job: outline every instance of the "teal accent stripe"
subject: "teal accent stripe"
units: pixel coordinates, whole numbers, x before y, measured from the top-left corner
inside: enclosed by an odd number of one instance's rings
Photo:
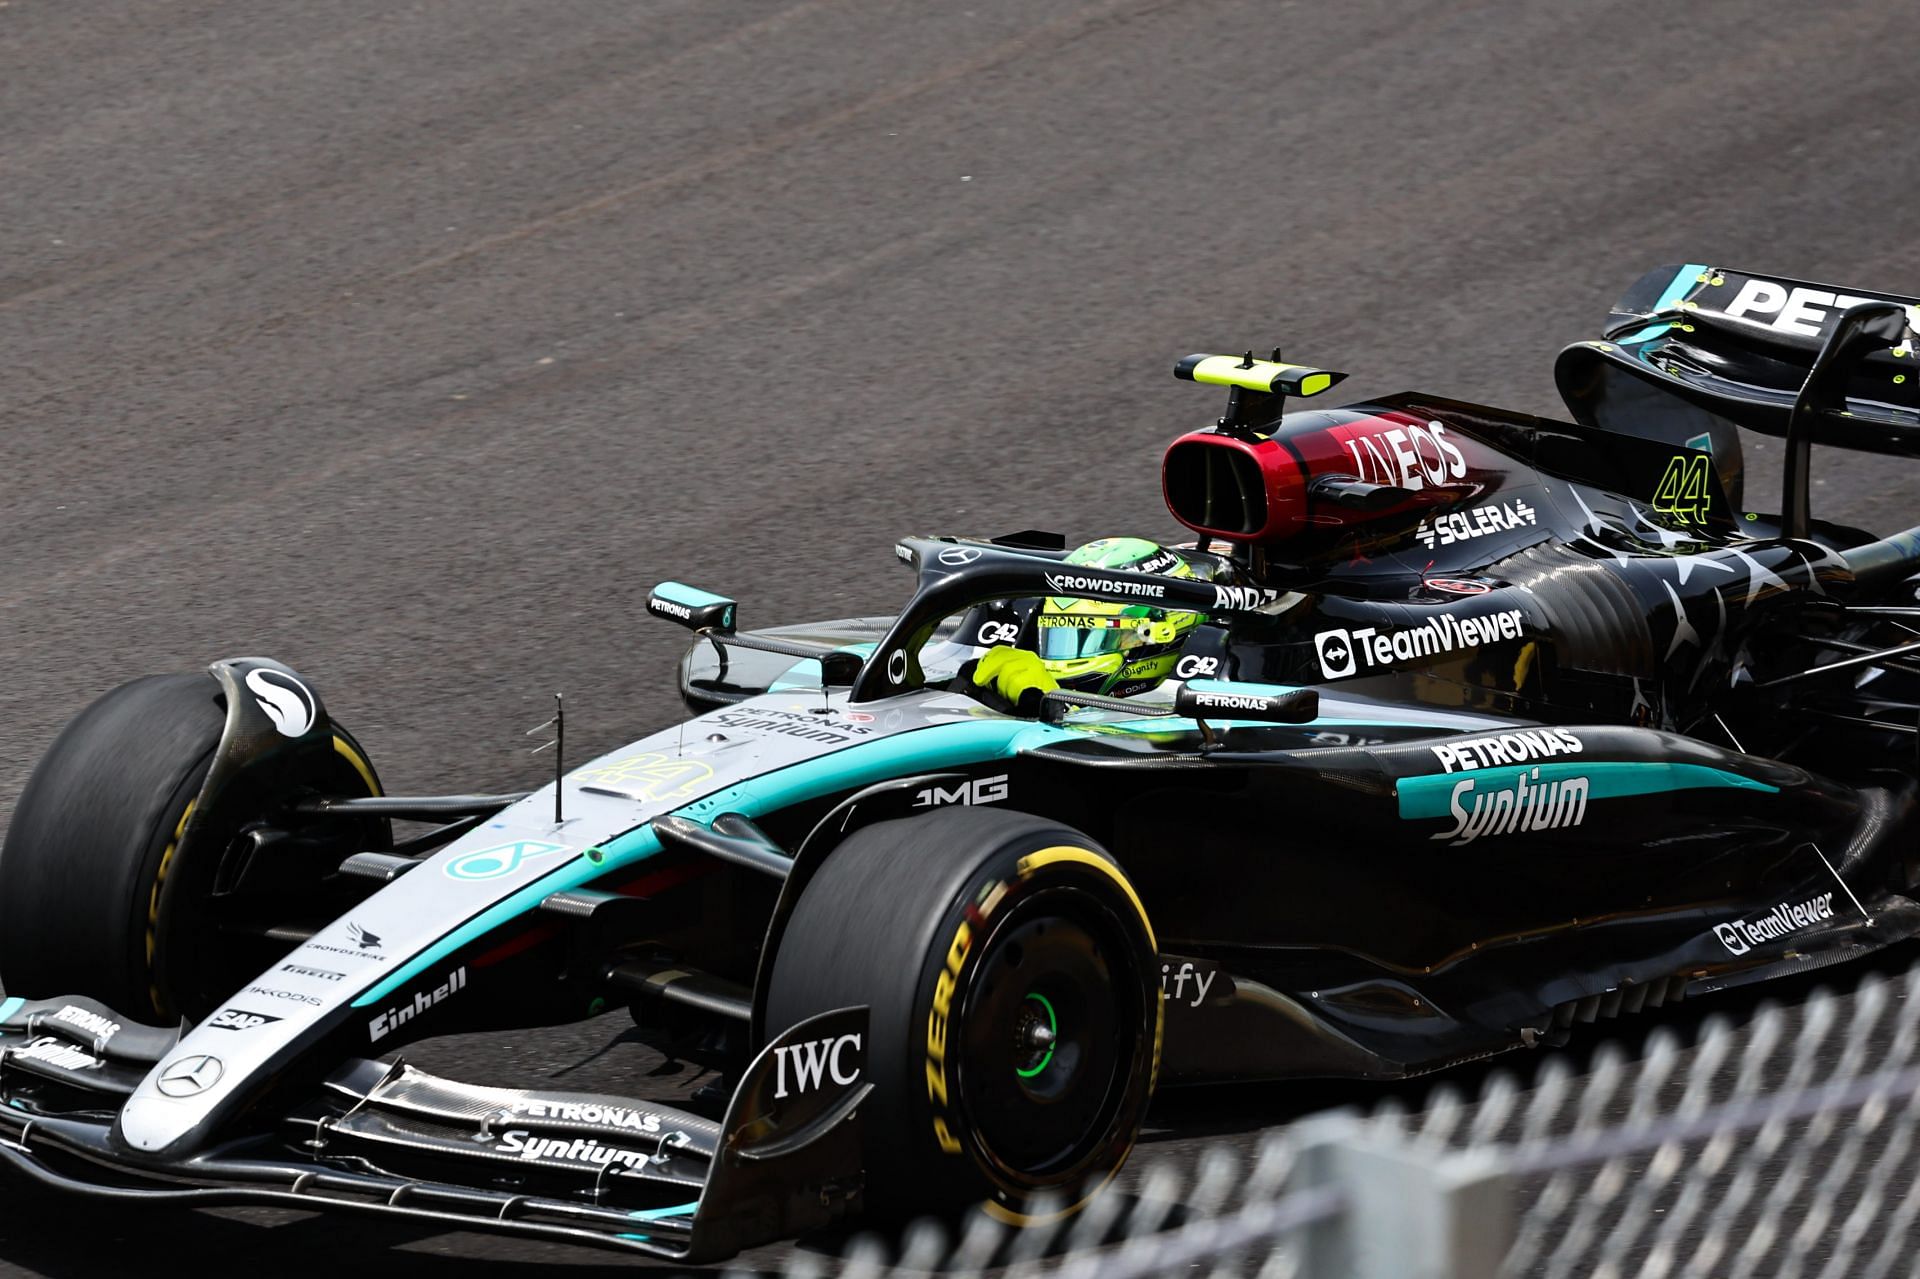
[[[24,997],[11,997],[0,1003],[0,1022],[14,1014],[25,1002]]]
[[[665,581],[656,586],[652,593],[674,603],[696,608],[735,602],[728,598],[675,581]]]
[[[1653,309],[1656,313],[1673,307],[1684,299],[1699,275],[1708,269],[1705,264],[1686,264],[1681,267],[1656,302]],[[1618,339],[1622,345],[1642,343],[1664,334],[1670,326],[1664,322],[1644,327],[1632,334]]]
[[[1588,799],[1621,798],[1694,789],[1723,788],[1775,793],[1779,788],[1730,772],[1697,764],[1649,762],[1564,762],[1486,769],[1402,779],[1397,784],[1399,815],[1404,819],[1441,818],[1452,816],[1451,799],[1460,782],[1473,781],[1477,789],[1491,792],[1509,787],[1517,776],[1525,775],[1529,786],[1574,778],[1589,779]]]
[[[652,1221],[670,1217],[691,1214],[698,1209],[698,1200],[684,1204],[630,1212],[629,1217],[642,1221]]]
[[[1685,264],[1679,270],[1656,302],[1654,309],[1656,312],[1672,308],[1685,299],[1700,275],[1707,270],[1706,264]]]
[[[788,766],[721,790],[673,811],[678,815],[703,821],[730,810],[752,818],[840,790],[854,789],[897,776],[1005,758],[1072,735],[1063,729],[1028,722],[996,719],[936,725],[854,745]],[[661,851],[651,828],[644,824],[600,845],[606,854],[598,864],[580,856],[504,898],[457,927],[353,1002],[357,1008],[381,1001],[452,953],[538,906],[549,894],[569,890],[645,860]]]
[[[817,756],[705,796],[676,811],[681,815],[704,821],[729,810],[754,817],[827,794],[917,772],[976,763],[1018,754],[1072,736],[1064,729],[1025,721],[994,719],[938,725],[854,745],[828,755]],[[620,839],[607,846],[610,853],[618,853]]]

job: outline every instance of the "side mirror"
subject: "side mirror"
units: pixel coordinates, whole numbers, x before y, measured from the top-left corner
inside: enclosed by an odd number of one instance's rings
[[[1175,714],[1198,721],[1210,745],[1213,741],[1212,731],[1206,723],[1207,718],[1241,719],[1286,724],[1304,724],[1319,717],[1319,691],[1313,688],[1283,688],[1271,685],[1241,684],[1228,681],[1200,680],[1185,683],[1175,696]]]
[[[647,602],[648,612],[694,630],[708,630],[731,635],[735,629],[736,601],[677,582],[669,581],[658,584],[650,593]]]

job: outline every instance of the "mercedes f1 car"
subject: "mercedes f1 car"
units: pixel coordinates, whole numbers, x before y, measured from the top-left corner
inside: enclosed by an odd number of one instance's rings
[[[1156,1086],[1218,1080],[1402,1076],[1565,1037],[1571,1025],[1859,956],[1918,930],[1915,789],[1920,717],[1920,529],[1883,537],[1813,518],[1806,475],[1812,445],[1920,455],[1913,301],[1691,265],[1655,270],[1617,304],[1602,338],[1564,350],[1554,371],[1573,420],[1555,421],[1419,394],[1281,415],[1286,396],[1319,396],[1342,376],[1269,358],[1189,356],[1177,375],[1228,391],[1224,417],[1171,443],[1162,472],[1170,512],[1196,534],[1181,574],[1087,567],[1053,534],[899,541],[914,590],[898,615],[750,631],[733,599],[665,582],[647,608],[693,632],[678,680],[693,715],[521,795],[394,796],[303,674],[259,657],[123,684],[81,712],[51,746],[18,801],[0,863],[0,1161],[19,1174],[110,1200],[354,1210],[703,1260],[861,1212],[903,1213],[975,1203],[1011,1223],[1074,1208],[1122,1166]],[[437,1078],[407,1063],[408,1043],[453,1032],[544,1026],[627,1009],[642,1039],[727,1081],[714,1104],[517,1089]],[[1065,688],[998,705],[969,676],[993,649],[1034,644],[1039,603],[1064,597],[1195,613],[1167,682],[1125,698]],[[1782,511],[1746,508],[1739,431],[1785,439]]]

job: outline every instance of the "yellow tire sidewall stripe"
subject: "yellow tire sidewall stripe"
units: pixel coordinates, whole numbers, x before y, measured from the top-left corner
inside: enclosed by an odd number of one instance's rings
[[[352,766],[366,785],[369,795],[376,797],[381,796],[383,792],[368,762],[363,755],[341,736],[335,735],[332,739],[334,750]]]
[[[1157,944],[1147,912],[1131,884],[1109,860],[1087,849],[1071,846],[1054,846],[1025,855],[1017,862],[1017,873],[1022,879],[1045,866],[1060,863],[1068,863],[1086,866],[1109,878],[1124,894],[1132,904],[1153,949],[1157,954]]]
[[[150,981],[150,993],[156,1012],[167,1013],[168,1007],[154,978],[154,967],[157,950],[157,937],[162,892],[174,857],[197,804],[197,795],[186,806],[161,857],[155,878],[150,890],[145,932],[145,955]]]

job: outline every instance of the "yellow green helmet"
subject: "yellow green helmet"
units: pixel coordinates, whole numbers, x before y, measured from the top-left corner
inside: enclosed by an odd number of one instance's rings
[[[1204,620],[1199,613],[1070,597],[1046,597],[1036,617],[1037,650],[1047,670],[1061,687],[1114,696],[1128,696],[1154,688],[1172,674],[1187,634]],[[1069,553],[1064,562],[1069,565],[1149,573],[1180,578],[1196,577],[1192,564],[1176,552],[1143,538],[1111,537],[1090,542]]]

